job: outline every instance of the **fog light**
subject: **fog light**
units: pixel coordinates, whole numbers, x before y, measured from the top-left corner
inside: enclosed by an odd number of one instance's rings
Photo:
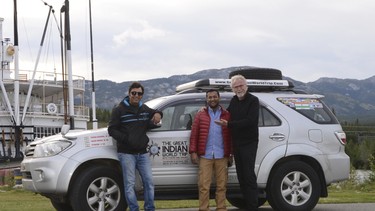
[[[36,182],[42,182],[45,178],[44,172],[41,170],[37,170],[38,175],[37,176],[38,180],[37,178]]]

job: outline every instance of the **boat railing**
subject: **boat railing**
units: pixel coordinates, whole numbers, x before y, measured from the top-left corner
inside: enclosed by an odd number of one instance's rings
[[[51,85],[62,86],[64,81],[68,84],[68,75],[55,72],[40,71],[36,71],[34,79],[34,83],[39,84]],[[73,87],[76,89],[84,89],[85,87],[85,78],[81,76],[75,75],[72,76],[73,83]],[[32,78],[33,74],[33,71],[29,70],[19,70],[19,81],[22,82],[30,82]],[[10,78],[6,79],[4,77],[4,81],[14,81],[14,71],[11,71]]]
[[[48,103],[41,103],[35,104],[31,103],[26,113],[26,117],[34,116],[32,117],[40,116],[63,117],[65,112],[64,105],[60,104]],[[74,116],[78,118],[82,118],[89,119],[90,113],[89,107],[82,105],[75,105],[74,108]],[[9,115],[9,113],[5,106],[0,106],[0,116]],[[20,109],[21,113],[23,110],[23,106],[21,106]]]

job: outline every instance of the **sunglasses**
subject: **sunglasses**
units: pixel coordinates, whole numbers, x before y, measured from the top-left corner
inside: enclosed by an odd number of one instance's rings
[[[139,96],[143,96],[143,92],[136,92],[134,91],[130,93],[132,94],[130,95],[134,96],[138,95]]]

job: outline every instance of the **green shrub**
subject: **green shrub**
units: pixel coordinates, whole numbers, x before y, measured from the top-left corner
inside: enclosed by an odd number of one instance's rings
[[[347,144],[345,148],[346,153],[349,155],[351,163],[355,169],[359,169],[370,170],[370,164],[369,160],[370,156],[375,156],[375,141],[374,134],[375,128],[372,126],[363,126],[355,125],[353,126],[342,126],[345,132],[347,137]]]
[[[368,160],[369,160],[370,169],[371,171],[369,177],[369,182],[375,183],[375,156],[371,154]]]

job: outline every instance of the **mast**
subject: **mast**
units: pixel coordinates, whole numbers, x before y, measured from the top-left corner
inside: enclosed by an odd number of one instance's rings
[[[15,70],[14,91],[14,111],[15,117],[14,122],[15,128],[15,132],[14,136],[15,140],[15,160],[22,159],[22,155],[20,152],[20,140],[22,136],[22,132],[20,120],[20,115],[19,94],[19,57],[18,36],[18,30],[17,9],[17,0],[14,0],[14,46],[15,54],[14,60],[15,64],[14,68]]]
[[[89,10],[90,34],[90,38],[91,56],[91,61],[92,85],[92,119],[93,129],[97,129],[98,127],[98,125],[96,117],[96,108],[95,93],[95,89],[94,82],[95,84],[94,77],[94,68],[93,51],[93,45],[92,28],[92,23],[91,6],[91,0],[89,0]]]
[[[65,8],[63,9],[65,13],[65,34],[66,56],[66,66],[68,74],[68,102],[70,121],[70,128],[73,129],[75,128],[74,123],[74,96],[73,89],[72,68],[72,64],[71,47],[71,43],[70,24],[69,1],[65,0]]]
[[[62,76],[63,86],[63,100],[64,120],[64,124],[68,124],[67,121],[68,118],[67,113],[67,86],[65,76],[66,76],[65,71],[65,64],[64,45],[64,36],[61,31],[60,35],[61,37],[60,41],[61,57]],[[62,6],[61,10],[60,11],[60,28],[63,28],[62,14],[65,10],[65,6]]]

